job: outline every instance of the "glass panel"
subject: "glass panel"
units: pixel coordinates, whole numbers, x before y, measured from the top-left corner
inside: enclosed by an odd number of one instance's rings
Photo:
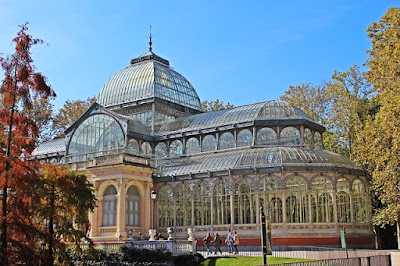
[[[358,223],[363,223],[367,222],[366,211],[367,210],[365,202],[367,202],[367,195],[365,191],[364,184],[358,179],[357,179],[353,182],[352,189],[352,201],[353,205],[354,221]]]
[[[156,157],[160,158],[164,158],[167,157],[168,154],[167,149],[167,145],[165,143],[161,142],[157,144],[155,148],[155,153]]]
[[[186,154],[190,155],[191,154],[195,154],[200,152],[200,146],[199,141],[198,139],[193,137],[193,138],[188,139],[188,141],[186,143]]]
[[[311,145],[312,143],[312,133],[310,129],[306,128],[305,127],[304,134],[304,143],[308,145]]]
[[[215,225],[219,225],[230,224],[231,222],[230,202],[230,198],[229,191],[226,186],[222,180],[216,182],[214,186],[213,195],[213,205],[214,203],[213,210],[213,224]]]
[[[235,224],[251,224],[256,223],[256,194],[252,182],[247,179],[243,179],[238,181],[235,185],[234,193],[234,210]]]
[[[267,176],[263,178],[262,185],[260,189],[259,197],[260,201],[260,206],[263,206],[265,214],[270,218],[272,223],[281,223],[283,218],[282,211],[282,201],[281,199],[282,195],[281,190],[280,183],[277,177],[271,177]]]
[[[183,151],[183,145],[181,141],[179,140],[175,140],[171,142],[170,147],[170,155],[173,157],[178,157],[182,155]]]
[[[110,116],[102,114],[99,114],[88,117],[75,131],[70,141],[67,156],[68,162],[72,162],[90,160],[94,156],[98,156],[110,154],[115,154],[123,151],[125,144],[124,134],[118,122]]]
[[[277,144],[277,135],[275,131],[271,128],[263,128],[259,130],[258,130],[257,134],[256,143],[258,145],[272,145]]]
[[[242,130],[241,130],[237,136],[237,147],[252,146],[253,136],[250,130],[246,129]]]
[[[337,208],[338,222],[341,223],[350,223],[350,193],[349,184],[347,180],[343,178],[339,178],[337,182],[337,192],[336,196],[337,202]]]
[[[214,151],[216,148],[216,140],[214,136],[212,135],[207,135],[203,138],[202,143],[202,151],[205,152],[210,151]]]
[[[280,144],[285,145],[299,145],[300,143],[300,132],[297,128],[293,127],[287,127],[283,129],[280,134]]]
[[[127,150],[128,153],[135,155],[139,155],[139,145],[137,141],[138,140],[132,139],[130,139],[128,143]]]
[[[174,200],[172,188],[169,186],[163,186],[158,190],[157,194],[157,204],[158,212],[159,226],[162,227],[170,227],[174,226]]]
[[[217,148],[221,150],[224,149],[229,149],[234,148],[234,138],[233,134],[229,132],[224,132],[219,138],[219,148]]]
[[[333,211],[334,213],[333,202],[333,187],[331,181],[325,177],[318,177],[313,180],[311,193],[312,195],[312,214],[313,222],[324,223],[329,223],[334,222],[334,218]]]
[[[323,144],[321,134],[319,132],[315,132],[314,137],[314,147],[317,149],[323,149]]]
[[[286,196],[286,223],[304,223],[308,222],[308,202],[307,189],[307,185],[304,179],[300,177],[292,177],[287,180],[286,187],[287,191]]]
[[[191,216],[192,218],[191,201],[189,196],[190,194],[190,188],[185,184],[181,184],[177,186],[176,191],[176,226],[191,226]]]
[[[151,157],[152,155],[152,149],[150,143],[146,142],[144,142],[141,147],[142,149],[142,155],[146,157]]]
[[[210,193],[210,189],[207,183],[203,181],[199,183],[194,187],[194,221],[194,225],[210,225],[211,223],[211,206]]]

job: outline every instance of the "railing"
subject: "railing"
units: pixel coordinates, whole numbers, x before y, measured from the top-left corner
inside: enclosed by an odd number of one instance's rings
[[[348,250],[346,255],[345,249],[335,248],[331,248],[308,246],[273,246],[272,256],[277,257],[285,257],[305,259],[327,260],[328,259],[340,259],[353,258],[362,258],[380,256],[389,256],[389,253],[385,252],[378,251],[372,250],[364,250],[360,249],[356,250]],[[208,254],[205,246],[197,246],[197,252],[201,253],[205,257],[218,255],[227,256],[242,256],[257,257],[262,256],[261,247],[259,246],[237,246],[239,252],[235,253],[235,248],[233,253],[229,253],[229,248],[225,245],[220,247],[222,254],[219,252],[215,255],[215,247],[211,246],[212,253]]]
[[[279,264],[269,264],[267,265],[280,266],[335,266],[339,265],[354,266],[373,266],[377,265],[382,266],[390,266],[391,262],[390,255],[379,255],[377,256],[365,257],[353,258],[345,259],[347,258],[339,259],[332,259],[320,260],[308,262],[291,263]]]
[[[181,240],[173,241],[163,240],[151,241],[146,240],[142,241],[131,241],[123,242],[125,241],[113,242],[108,242],[96,243],[96,245],[103,249],[108,250],[117,250],[121,247],[125,246],[138,249],[147,249],[152,250],[161,249],[165,249],[169,251],[174,255],[186,254],[195,253],[196,251],[196,241]],[[88,244],[83,243],[79,246],[83,249],[88,247]]]
[[[117,231],[117,227],[102,227],[98,228],[98,231],[100,235],[108,235],[115,234]]]

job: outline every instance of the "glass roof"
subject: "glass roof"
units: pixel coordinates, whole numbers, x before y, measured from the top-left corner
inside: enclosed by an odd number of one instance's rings
[[[33,151],[32,156],[37,156],[50,154],[55,153],[65,153],[66,148],[65,143],[65,139],[63,138],[61,139],[57,139],[41,143],[37,148]]]
[[[262,167],[270,167],[286,165],[301,166],[325,166],[330,165],[358,169],[349,159],[337,154],[323,150],[310,150],[294,147],[265,147],[267,148],[244,149],[233,151],[217,153],[203,154],[173,159],[159,160],[156,172],[162,176],[181,175],[210,171],[218,171],[230,169],[236,169]]]
[[[201,102],[195,90],[188,80],[171,68],[169,66],[169,62],[151,52],[149,52],[141,56],[131,60],[132,64],[114,75],[104,86],[101,91],[98,98],[98,103],[106,107],[155,97],[197,110],[202,111]]]
[[[164,124],[158,133],[163,134],[170,132],[196,130],[236,123],[258,120],[279,119],[305,119],[313,122],[314,121],[298,108],[294,107],[283,101],[275,100],[236,107],[231,109],[216,111],[178,118]]]

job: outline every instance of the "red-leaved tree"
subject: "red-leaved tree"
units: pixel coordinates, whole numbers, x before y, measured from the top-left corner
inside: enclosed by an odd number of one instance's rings
[[[40,255],[37,240],[42,232],[37,226],[32,214],[32,209],[40,200],[36,187],[40,180],[38,172],[39,165],[35,162],[28,159],[35,146],[38,135],[38,130],[36,124],[24,115],[24,110],[31,108],[33,101],[40,98],[55,97],[55,93],[48,84],[45,76],[35,70],[31,56],[31,46],[43,43],[41,39],[35,39],[27,33],[27,23],[20,26],[20,30],[13,40],[15,47],[15,53],[5,58],[0,57],[1,66],[4,71],[4,78],[0,87],[0,172],[1,204],[2,214],[0,218],[1,227],[0,260],[3,264],[21,263],[26,262],[35,264],[33,260],[40,260]]]

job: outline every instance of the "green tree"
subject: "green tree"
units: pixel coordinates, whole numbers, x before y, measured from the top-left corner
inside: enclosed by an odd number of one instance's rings
[[[95,96],[91,98],[90,97],[85,100],[74,100],[76,101],[67,100],[63,106],[54,117],[53,126],[53,132],[55,136],[64,136],[64,131],[80,118],[83,114],[96,100]]]
[[[204,112],[209,112],[221,110],[229,109],[234,107],[235,106],[229,103],[229,102],[225,104],[224,102],[219,100],[220,99],[217,99],[213,101],[207,101],[207,100],[202,102],[202,105]]]
[[[61,168],[50,164],[45,164],[41,170],[41,180],[40,184],[37,188],[41,197],[40,205],[36,209],[40,221],[49,221],[43,228],[48,230],[47,238],[48,262],[46,265],[53,265],[56,254],[66,260],[65,256],[66,248],[65,241],[75,244],[76,249],[80,249],[79,244],[83,236],[87,239],[88,217],[88,212],[93,210],[96,204],[93,186],[84,175],[78,174],[65,168]]]
[[[377,104],[377,108],[369,114],[364,128],[360,132],[356,149],[357,157],[357,161],[365,167],[372,176],[373,189],[375,194],[382,204],[380,208],[375,210],[374,221],[377,225],[393,224],[397,223],[399,230],[400,210],[400,120],[400,8],[390,8],[380,20],[371,24],[367,30],[368,36],[372,42],[372,49],[369,51],[367,79],[373,84],[374,100]]]
[[[295,106],[303,111],[311,118],[315,121],[324,125],[326,124],[327,116],[327,99],[326,99],[328,84],[316,85],[309,83],[305,83],[300,85],[294,86],[290,86],[280,98],[282,100],[287,102],[291,105]]]
[[[55,137],[53,131],[54,110],[53,112],[54,105],[51,102],[51,98],[41,98],[33,102],[32,108],[24,110],[26,116],[34,122],[35,122],[39,130],[39,134],[38,141],[41,142],[53,139]]]

